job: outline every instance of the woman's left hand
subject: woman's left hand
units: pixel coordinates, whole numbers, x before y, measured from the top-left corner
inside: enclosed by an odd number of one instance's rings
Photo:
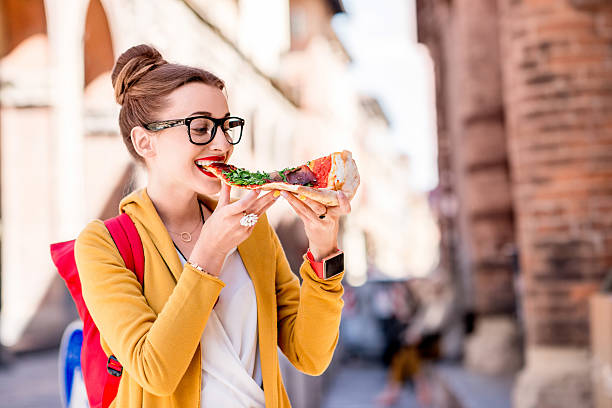
[[[293,208],[304,224],[306,234],[309,241],[309,248],[317,262],[335,252],[338,247],[338,240],[339,220],[342,215],[350,214],[351,209],[349,199],[343,192],[338,191],[339,206],[327,207],[320,203],[302,195],[297,196],[292,193],[285,191],[281,191],[281,194]],[[320,218],[323,214],[324,218]]]

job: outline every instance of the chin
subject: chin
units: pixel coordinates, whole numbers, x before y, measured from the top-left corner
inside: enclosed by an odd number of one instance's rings
[[[214,180],[207,182],[203,183],[201,182],[197,184],[194,189],[196,193],[205,195],[210,196],[218,194],[221,190],[221,181],[218,179]]]

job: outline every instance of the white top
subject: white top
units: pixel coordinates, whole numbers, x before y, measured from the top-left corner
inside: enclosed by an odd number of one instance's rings
[[[234,407],[257,408],[266,406],[262,386],[261,362],[259,354],[257,320],[257,306],[254,287],[238,251],[234,248],[226,257],[219,277],[226,283],[220,294],[218,302],[212,311],[202,336],[202,388],[201,407]],[[187,262],[177,249],[182,265]]]

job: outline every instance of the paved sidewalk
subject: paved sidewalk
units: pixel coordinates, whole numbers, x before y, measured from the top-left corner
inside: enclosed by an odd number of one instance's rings
[[[385,385],[387,372],[382,366],[364,363],[355,362],[344,365],[339,368],[326,393],[323,399],[323,403],[321,408],[371,408],[376,407],[375,398],[383,389]],[[413,393],[406,388],[403,388],[400,399],[393,407],[404,408],[419,408]]]
[[[5,408],[61,408],[59,393],[57,358],[57,350],[48,350],[48,351],[32,353],[16,356],[10,364],[0,366],[0,407]]]
[[[447,392],[451,393],[462,408],[511,408],[511,393],[514,380],[513,376],[502,376],[494,377],[476,373],[469,370],[458,364],[446,363],[436,364],[433,370],[440,383],[442,383]]]
[[[11,363],[0,367],[0,408],[60,408],[58,387],[57,349],[16,356]],[[321,408],[371,408],[376,407],[375,398],[385,386],[386,372],[383,367],[369,363],[353,362],[339,367],[325,394]],[[409,408],[418,408],[414,396],[408,389],[404,389],[398,402],[394,407]]]

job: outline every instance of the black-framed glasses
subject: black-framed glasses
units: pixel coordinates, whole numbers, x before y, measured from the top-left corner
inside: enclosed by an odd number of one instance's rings
[[[216,133],[217,127],[221,127],[226,139],[230,144],[234,145],[240,142],[242,136],[245,120],[239,117],[229,116],[231,117],[217,118],[202,115],[200,116],[194,116],[183,119],[177,119],[153,122],[143,126],[150,131],[158,131],[169,128],[183,125],[187,126],[189,139],[191,143],[198,145],[205,145],[211,142],[214,138]]]

